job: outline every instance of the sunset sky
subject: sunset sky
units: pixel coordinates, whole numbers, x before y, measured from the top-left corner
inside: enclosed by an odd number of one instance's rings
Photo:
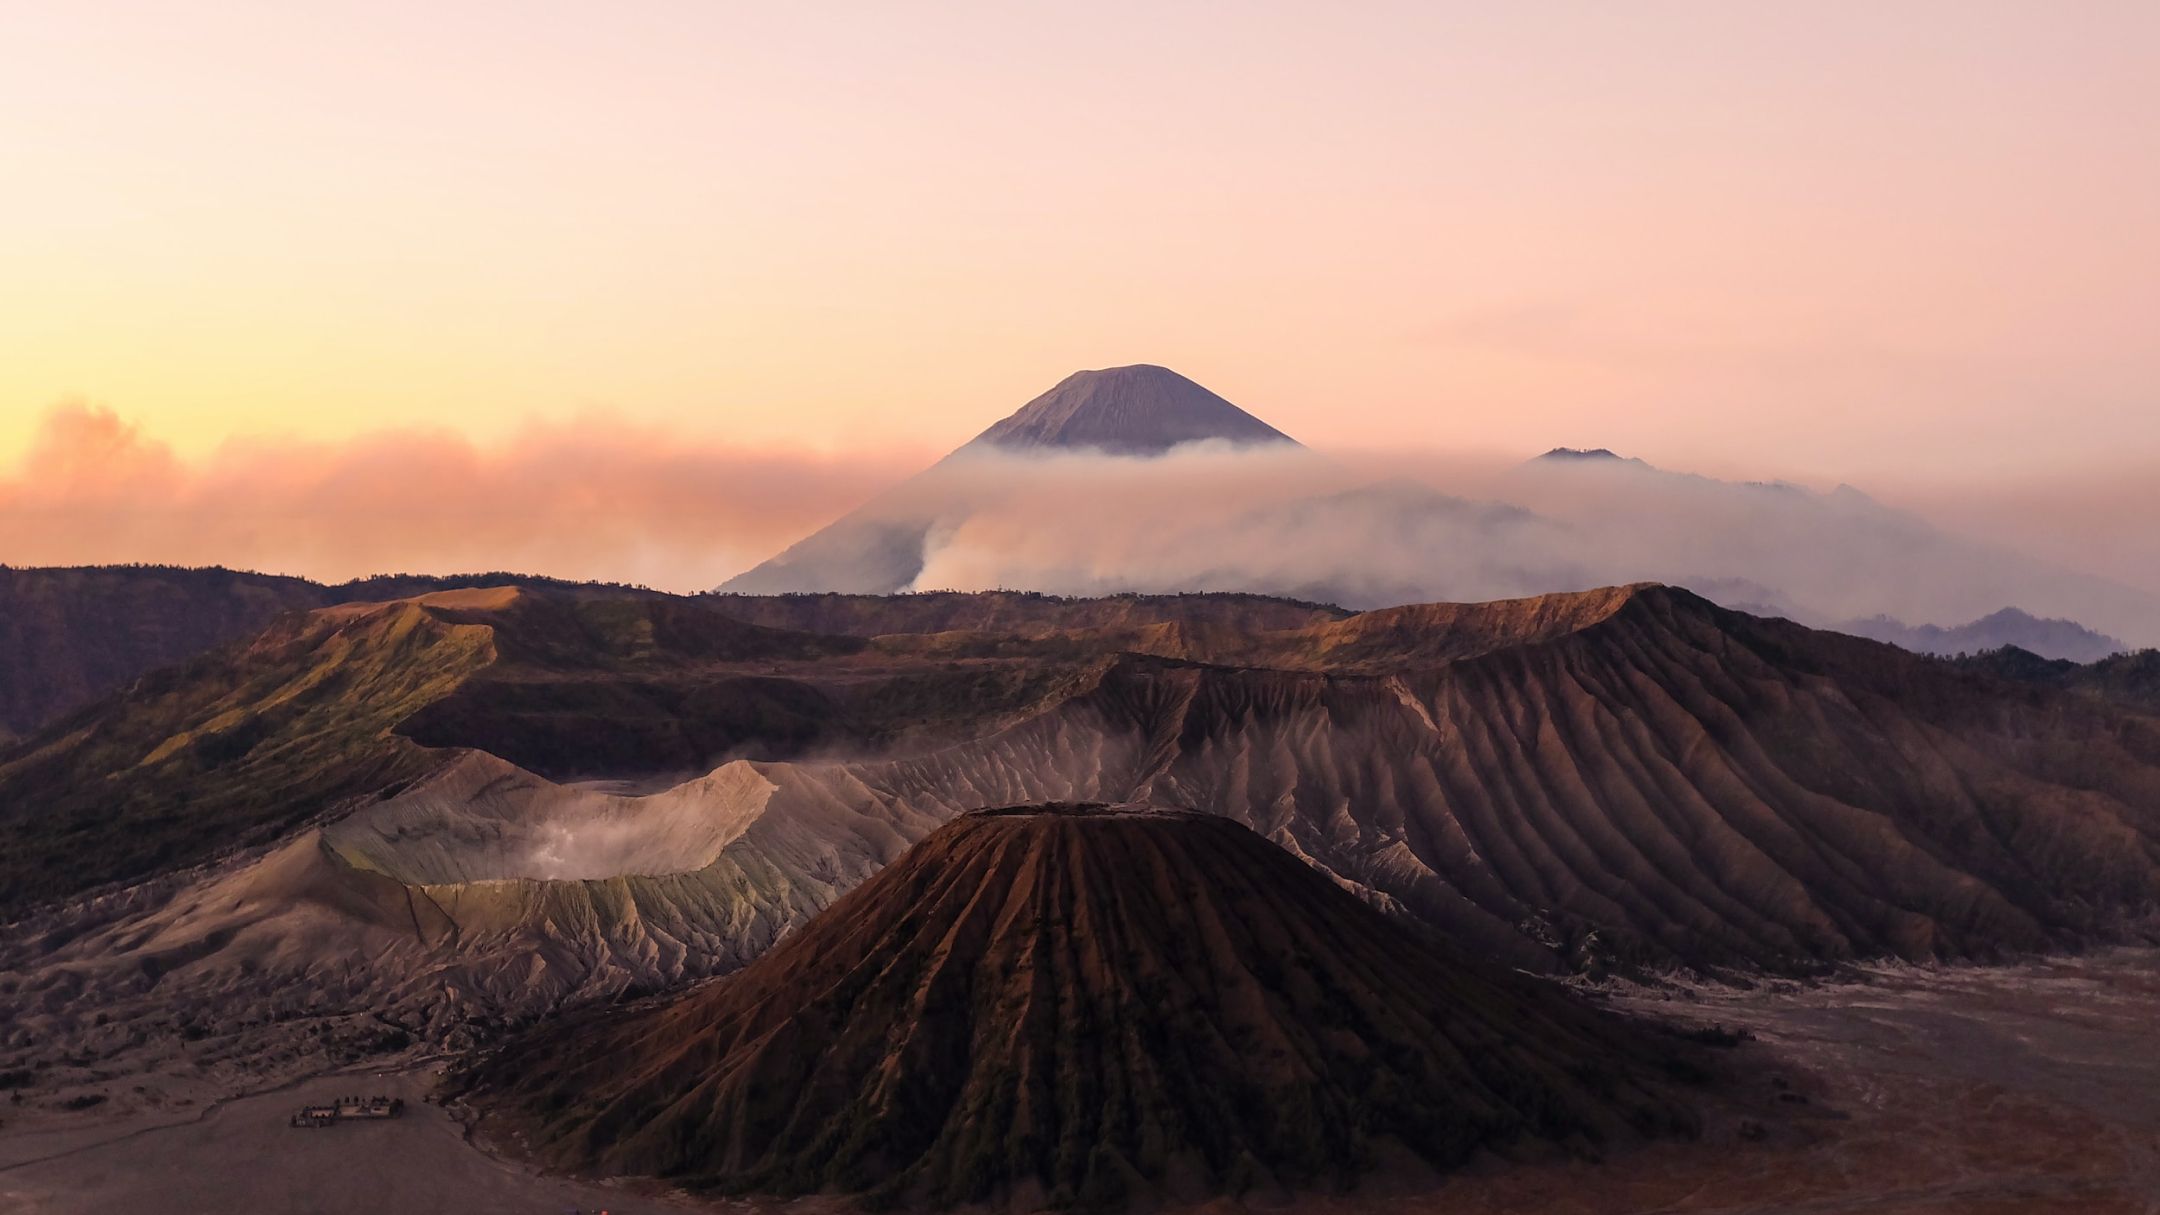
[[[0,25],[0,276],[0,499],[34,497],[61,444],[101,425],[190,478],[251,477],[248,451],[338,465],[392,451],[410,431],[498,470],[589,429],[661,460],[748,459],[770,475],[855,484],[949,449],[1073,369],[1148,360],[1177,368],[1319,447],[1530,453],[1556,444],[1605,445],[1698,471],[1906,488],[1917,502],[1994,482],[2143,478],[2160,453],[2160,4],[1033,4],[113,3],[10,4]]]

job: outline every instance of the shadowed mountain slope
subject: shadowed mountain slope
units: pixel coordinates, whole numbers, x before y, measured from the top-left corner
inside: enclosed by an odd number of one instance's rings
[[[303,580],[214,569],[196,570],[150,567],[59,569],[0,569],[0,739],[27,733],[60,714],[90,702],[152,669],[177,662],[258,631],[283,612],[313,608],[328,601],[323,587]]]
[[[1277,1184],[1340,1186],[1376,1164],[1406,1156],[1449,1169],[1484,1151],[1511,1153],[1691,1131],[1694,1117],[1666,1095],[1673,1074],[1694,1071],[1675,1042],[1578,1006],[1562,992],[1488,969],[1378,913],[1248,830],[1217,817],[1181,812],[1053,807],[970,813],[947,825],[736,977],[673,999],[542,1031],[483,1061],[467,1078],[470,1099],[498,1115],[550,1164],[609,1173],[660,1174],[705,1189],[790,1195],[833,1191],[940,1205],[997,1200],[1100,1207],[1157,1195],[1187,1198]]]

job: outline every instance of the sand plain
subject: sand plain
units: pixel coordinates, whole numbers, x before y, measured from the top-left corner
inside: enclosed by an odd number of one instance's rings
[[[1482,1168],[1413,1193],[1381,1185],[1338,1197],[1299,1197],[1287,1209],[1320,1215],[1636,1215],[2155,1215],[2160,1212],[2160,949],[2132,948],[1986,968],[1864,967],[1828,983],[1780,981],[1751,988],[1697,984],[1607,993],[1614,1005],[1645,1015],[1744,1029],[1755,1037],[1732,1055],[1764,1089],[1769,1108],[1785,1111],[1760,1142],[1662,1145],[1615,1154],[1603,1163]],[[786,1204],[702,1203],[663,1191],[546,1176],[473,1148],[451,1113],[426,1102],[438,1063],[425,1063],[385,1075],[346,1072],[208,1106],[182,1120],[150,1114],[33,1128],[13,1116],[0,1130],[0,1210],[36,1215],[198,1215],[205,1212],[302,1212],[311,1215],[381,1215],[385,1212],[675,1212],[786,1209],[808,1215],[836,1209],[829,1199]],[[302,1100],[352,1091],[392,1091],[412,1104],[395,1123],[299,1132],[285,1118]]]

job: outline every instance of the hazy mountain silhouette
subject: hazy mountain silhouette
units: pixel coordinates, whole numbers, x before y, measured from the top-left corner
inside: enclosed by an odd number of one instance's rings
[[[1894,644],[1916,652],[1948,656],[2015,647],[2041,657],[2079,663],[2091,663],[2131,649],[2128,644],[2067,619],[2037,617],[2016,608],[2006,608],[1961,626],[1911,625],[1884,615],[1843,622],[1833,626],[1839,631]]]

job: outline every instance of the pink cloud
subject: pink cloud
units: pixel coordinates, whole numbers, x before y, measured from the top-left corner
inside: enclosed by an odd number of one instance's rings
[[[186,461],[106,407],[70,402],[50,410],[22,465],[0,481],[0,562],[23,565],[136,561],[231,565],[335,580],[384,571],[449,572],[503,568],[570,578],[634,581],[678,591],[707,588],[819,526],[927,462],[920,453],[826,455],[703,444],[604,414],[529,426],[501,446],[484,447],[450,430],[382,430],[337,443],[235,438],[200,460]]]

